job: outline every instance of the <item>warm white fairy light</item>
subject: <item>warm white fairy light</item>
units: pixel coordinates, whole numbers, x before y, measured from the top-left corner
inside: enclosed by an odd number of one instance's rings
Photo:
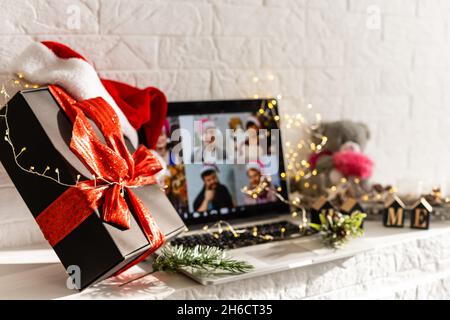
[[[322,151],[328,140],[328,138],[316,130],[319,128],[322,117],[320,113],[315,113],[315,121],[313,124],[309,124],[302,113],[294,114],[284,114],[285,127],[287,131],[294,129],[297,133],[299,129],[304,131],[305,136],[310,137],[309,139],[302,139],[295,142],[288,140],[285,143],[287,150],[285,157],[287,161],[287,169],[286,174],[295,181],[306,180],[318,174],[317,169],[311,169],[310,163],[303,157],[312,153],[318,153]],[[306,189],[312,188],[317,189],[317,185],[308,182],[304,182],[303,185]],[[308,104],[306,107],[307,113],[312,112],[313,108],[312,104]],[[319,144],[309,140],[314,138],[318,140]],[[290,133],[285,135],[289,137]]]
[[[60,178],[60,172],[59,168],[54,168],[54,173],[56,174],[56,178],[53,176],[48,174],[51,170],[50,166],[47,165],[42,173],[36,170],[37,165],[31,165],[27,170],[19,161],[19,157],[26,153],[28,147],[22,147],[18,153],[17,150],[12,140],[11,135],[10,126],[8,120],[8,102],[11,97],[8,92],[4,84],[1,85],[0,93],[3,97],[4,113],[0,117],[4,119],[6,128],[5,132],[4,139],[10,146],[15,163],[22,171],[47,179],[66,187],[76,187],[81,179],[81,175],[77,175],[76,183],[70,183],[62,182]],[[38,88],[39,86],[34,84],[30,84],[24,81],[24,77],[22,73],[16,73],[17,79],[9,80],[13,86],[19,86],[20,89],[27,88]],[[118,183],[109,181],[101,177],[93,175],[94,187],[91,188],[97,188],[97,179],[103,181],[103,184],[107,185],[120,184]],[[134,186],[125,186],[130,188],[134,188]]]

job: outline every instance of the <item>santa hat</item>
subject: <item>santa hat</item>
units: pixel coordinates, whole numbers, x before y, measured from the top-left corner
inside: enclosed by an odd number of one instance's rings
[[[255,125],[259,128],[261,128],[261,123],[257,117],[255,116],[249,116],[247,119],[246,125],[247,129],[250,125]]]
[[[264,164],[262,162],[258,160],[259,161],[249,162],[246,166],[246,171],[253,170],[259,171],[261,174],[264,168]]]
[[[214,129],[216,128],[214,121],[208,118],[203,118],[199,120],[200,130],[201,133],[204,133],[206,130],[211,128]]]
[[[104,98],[115,110],[119,118],[123,133],[136,148],[138,144],[138,135],[136,130],[143,128],[146,140],[146,145],[151,149],[155,145],[163,125],[167,109],[167,102],[163,93],[157,89],[152,87],[144,89],[139,89],[120,82],[99,78],[93,66],[88,63],[84,57],[65,45],[55,42],[46,41],[31,44],[16,60],[12,67],[13,72],[22,74],[27,81],[37,85],[53,84],[60,85],[77,100],[83,100],[98,97]]]
[[[220,171],[217,165],[213,164],[206,164],[201,168],[200,173],[202,177],[203,175],[203,174],[211,172],[219,173]]]

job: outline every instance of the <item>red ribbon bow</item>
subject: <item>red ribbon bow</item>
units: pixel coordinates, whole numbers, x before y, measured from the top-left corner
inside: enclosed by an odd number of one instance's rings
[[[102,207],[101,218],[106,222],[122,229],[129,229],[132,211],[151,245],[149,250],[131,264],[126,269],[139,262],[158,249],[164,242],[164,236],[157,226],[152,216],[141,200],[132,192],[133,188],[156,183],[155,174],[162,169],[160,162],[147,148],[141,145],[132,156],[127,148],[122,134],[118,117],[110,105],[101,98],[96,98],[78,102],[57,86],[49,86],[50,91],[74,125],[70,145],[71,150],[85,165],[97,179],[78,182],[76,187],[71,187],[39,215],[36,219],[46,238],[53,247],[75,229],[98,208]],[[94,122],[105,138],[106,144],[101,141],[88,121],[88,117]],[[128,198],[128,204],[124,197],[125,192]]]

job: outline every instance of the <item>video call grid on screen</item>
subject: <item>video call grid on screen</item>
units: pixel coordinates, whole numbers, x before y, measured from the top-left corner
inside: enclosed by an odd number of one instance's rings
[[[192,225],[216,221],[249,217],[253,215],[288,212],[289,208],[277,198],[274,191],[280,192],[285,198],[287,193],[285,181],[280,178],[280,172],[284,172],[283,154],[277,122],[272,118],[279,113],[275,105],[269,117],[258,112],[270,99],[256,100],[187,102],[170,103],[167,121],[162,132],[169,138],[166,149],[162,154],[168,165],[164,183],[167,195],[178,212],[187,225]],[[262,181],[267,182],[269,191],[260,193],[256,198],[242,192],[243,188],[250,188],[260,185]],[[266,142],[262,139],[255,145],[248,141],[252,139],[252,129],[263,134],[267,131],[272,132]],[[244,138],[236,138],[235,132],[240,129],[247,132]],[[258,155],[257,159],[247,155],[256,150]],[[213,151],[208,152],[208,147],[214,145]],[[217,135],[222,135],[222,139],[215,140]]]

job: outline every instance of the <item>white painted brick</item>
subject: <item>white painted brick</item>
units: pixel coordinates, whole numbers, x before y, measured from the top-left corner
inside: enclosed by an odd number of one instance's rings
[[[224,99],[225,97],[242,98],[249,98],[261,94],[259,87],[261,82],[260,78],[261,76],[255,72],[248,71],[246,72],[235,71],[231,70],[222,70],[213,72],[212,81],[212,96],[216,99]]]
[[[304,106],[299,111],[303,113],[307,113],[307,109],[305,106],[308,104],[312,104],[313,108],[312,110],[315,114],[317,112],[321,114],[323,121],[334,121],[341,120],[344,115],[344,100],[342,97],[322,95],[318,96],[307,97],[304,99],[305,103],[301,105]]]
[[[414,52],[414,66],[420,68],[433,68],[450,67],[450,47],[447,45],[428,45],[426,46],[416,46]]]
[[[368,13],[368,8],[372,6],[377,6],[382,14],[405,16],[414,16],[416,12],[416,1],[406,0],[349,0],[349,7],[350,11],[364,13]]]
[[[383,67],[396,68],[400,66],[411,67],[413,58],[414,46],[407,44],[400,45],[396,42],[392,42],[382,41],[378,39],[373,39],[369,38],[367,39],[348,43],[347,48],[346,65],[358,67]]]
[[[331,39],[317,39],[279,38],[271,38],[262,40],[262,67],[300,67],[304,66],[313,67],[326,67],[343,66],[344,60],[344,46],[343,41]]]
[[[135,85],[141,88],[152,86],[153,87],[159,87],[161,83],[161,75],[159,71],[144,71],[146,72],[133,73],[133,76],[135,80]]]
[[[163,68],[179,68],[183,69],[188,68],[210,68],[214,66],[217,61],[217,51],[213,41],[211,38],[165,38],[160,42],[159,57],[159,66]]]
[[[261,51],[262,49],[262,67],[294,67],[302,67],[304,64],[304,58],[307,47],[306,41],[302,39],[296,38],[267,38],[262,41]]]
[[[385,18],[384,22],[385,26],[385,31],[384,36],[387,41],[400,42],[404,42],[413,44],[417,43],[424,44],[436,43],[441,44],[446,42],[446,21],[442,18],[424,18],[398,17],[390,16]]]
[[[8,71],[12,62],[31,42],[32,44],[32,38],[29,36],[0,36],[0,71],[4,72]]]
[[[257,68],[261,66],[261,42],[259,38],[247,37],[244,38],[240,37],[216,37],[214,41],[218,52],[219,63],[217,67],[236,68],[241,68],[246,69]]]
[[[130,1],[113,0],[102,2],[100,10],[100,17],[101,33],[122,34],[126,35],[133,34],[174,35],[208,35],[212,33],[212,21],[213,15],[211,5],[207,3],[191,2],[187,1],[175,2],[149,1],[129,0]]]
[[[138,72],[100,72],[105,78],[125,82],[142,88],[150,86],[158,88],[164,92],[170,101],[178,100],[199,99],[207,99],[211,98],[211,72],[208,70],[174,70],[169,69],[165,70]]]
[[[264,4],[265,6],[274,7],[286,7],[290,8],[297,7],[305,7],[307,4],[309,0],[264,0]]]
[[[343,72],[345,81],[344,84],[344,90],[345,94],[352,95],[364,95],[377,94],[380,89],[380,72],[378,69],[356,68],[348,68]]]
[[[305,61],[304,65],[310,67],[344,67],[344,57],[345,53],[344,42],[338,39],[309,39],[304,42],[304,57]]]
[[[411,114],[412,118],[430,118],[435,117],[439,118],[447,114],[448,116],[448,104],[444,100],[444,99],[441,95],[437,95],[433,93],[427,94],[423,92],[413,93],[411,96]]]
[[[301,7],[316,8],[326,10],[345,10],[347,6],[346,0],[265,0],[265,5],[268,6],[289,7],[290,8],[296,7]]]
[[[159,87],[166,95],[169,100],[203,99],[211,98],[210,88],[211,84],[211,72],[207,70],[184,71],[180,70],[160,71],[160,82]]]
[[[310,39],[323,38],[328,38],[343,39],[347,38],[352,39],[365,39],[369,38],[380,39],[381,35],[382,25],[376,29],[367,27],[367,15],[356,13],[348,13],[344,12],[336,13],[331,10],[308,9],[307,14],[307,20],[306,25],[307,35]]]
[[[12,0],[3,0],[0,12],[0,20],[2,23],[0,30],[0,34],[69,34],[96,33],[98,30],[98,21],[97,16],[99,4],[97,0],[88,0],[84,1],[76,0],[63,0],[59,1],[51,0],[32,0],[20,2]]]
[[[450,7],[450,2],[447,0],[418,0],[418,12],[417,12],[419,17],[441,17],[442,15],[447,16],[449,15]]]
[[[302,97],[304,93],[303,89],[304,83],[304,72],[300,70],[278,70],[274,71],[270,70],[246,71],[227,69],[229,70],[218,70],[213,72],[212,92],[213,98],[249,98],[257,96],[260,97],[271,97],[279,95],[291,97]]]
[[[448,91],[449,76],[448,72],[444,70],[422,69],[417,69],[412,72],[413,93],[418,94],[423,94],[424,96],[429,95],[429,96],[434,95],[435,98],[443,97],[444,93]]]
[[[98,72],[101,78],[118,81],[124,82],[130,85],[135,86],[137,85],[136,76],[137,78],[138,73],[126,71],[100,71]]]
[[[408,68],[385,68],[381,73],[381,94],[388,95],[408,94],[412,92],[413,82],[413,78],[411,70]]]
[[[410,105],[410,100],[408,95],[398,96],[372,96],[346,96],[344,99],[344,108],[343,113],[346,115],[351,115],[355,117],[363,117],[375,120],[383,119],[384,120],[390,117],[394,117],[402,119],[409,117]],[[375,136],[374,136],[375,140],[379,140]],[[395,124],[391,127],[397,127]]]
[[[255,68],[260,66],[260,47],[258,39],[248,38],[229,37],[212,39],[212,38],[178,38],[163,38],[160,44],[159,57],[159,66],[163,68],[179,68],[183,69],[208,68],[227,68],[231,67],[238,68]]]
[[[429,103],[435,101],[439,101],[440,97],[443,97],[445,92],[448,91],[447,87],[450,80],[447,72],[440,69],[429,69],[425,68],[417,69],[412,71],[404,68],[395,69],[394,68],[382,70],[381,81],[381,93],[390,95],[408,93],[406,94],[422,95],[422,99],[429,99]]]
[[[242,35],[265,36],[278,36],[282,35],[303,36],[305,31],[305,11],[298,8],[283,8],[273,7],[273,8],[254,6],[255,7],[222,5],[217,5],[215,8],[215,16],[214,33],[218,35]]]
[[[307,3],[307,7],[310,8],[314,8],[324,10],[330,10],[334,11],[338,14],[347,9],[347,0],[308,0]]]
[[[222,2],[228,4],[245,5],[249,5],[253,6],[258,5],[262,5],[264,2],[264,0],[222,0]]]
[[[154,37],[134,36],[121,37],[119,36],[103,36],[97,35],[95,36],[40,36],[36,38],[39,40],[52,40],[60,42],[74,48],[88,59],[95,67],[98,71],[109,70],[139,70],[156,67],[157,61],[157,57],[158,39]]]
[[[341,72],[342,70],[335,68],[331,68],[329,69],[312,69],[306,71],[306,81],[305,88],[307,96],[321,96],[322,94],[333,95],[345,95],[344,83],[344,79],[345,75]]]

